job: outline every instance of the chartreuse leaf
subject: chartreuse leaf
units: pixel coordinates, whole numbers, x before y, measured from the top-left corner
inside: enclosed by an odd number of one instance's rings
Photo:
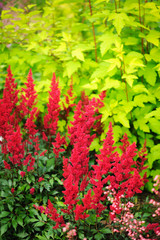
[[[77,58],[78,59],[82,61],[84,61],[84,55],[81,49],[77,49],[72,51],[72,56]]]
[[[125,112],[120,112],[116,115],[113,115],[113,117],[115,121],[116,122],[120,122],[124,127],[129,128],[130,126],[129,121],[127,117]]]
[[[116,125],[114,126],[113,126],[114,140],[116,143],[122,136],[122,128],[120,126]]]
[[[118,34],[118,36],[121,32],[121,31],[125,25],[126,20],[129,21],[129,20],[128,16],[124,13],[111,13],[109,16],[108,20],[111,21],[109,20],[113,20],[113,24],[116,29],[116,30]]]
[[[116,38],[116,35],[111,32],[112,31],[107,31],[107,32],[103,34],[103,35],[99,37],[99,41],[103,43],[100,44],[100,51],[102,56],[104,56],[104,55],[111,47],[114,43]]]
[[[150,132],[148,125],[145,123],[147,123],[147,119],[141,118],[136,121],[134,121],[134,125],[135,129],[139,129],[138,128],[143,131],[146,132]]]
[[[96,69],[91,76],[91,79],[100,78],[101,79],[105,77],[107,74],[108,76],[108,74],[106,70],[109,66],[110,64],[106,62],[101,62],[103,63],[100,63],[98,67]]]
[[[109,78],[108,76],[104,81],[104,87],[100,90],[102,91],[112,88],[116,88],[114,89],[120,88],[121,84],[121,82],[117,80]]]
[[[139,94],[141,95],[136,95],[134,98],[134,105],[137,106],[144,107],[144,103],[148,102],[155,103],[153,104],[157,103],[155,101],[155,97],[151,95],[148,95],[148,96],[144,94]]]
[[[122,105],[124,111],[127,113],[131,112],[132,108],[133,110],[134,104],[133,102],[129,102],[125,100],[123,100],[118,104]]]
[[[153,162],[157,160],[160,160],[160,144],[156,145],[155,146],[151,148],[151,152],[152,153],[148,154],[148,159],[149,167],[152,168]]]
[[[160,107],[155,110],[147,114],[146,114],[144,118],[148,118],[155,117],[160,120]]]
[[[148,89],[146,88],[145,87],[143,84],[138,84],[134,86],[133,85],[132,91],[134,91],[136,93],[140,93],[144,92],[149,93]]]
[[[139,67],[140,68],[144,67],[143,60],[142,62],[143,55],[141,53],[133,51],[129,52],[124,58],[125,64],[125,70],[126,74],[130,75],[131,74],[137,71]]]
[[[150,118],[149,121],[149,126],[152,131],[158,134],[160,134],[160,121],[158,119],[154,118]]]
[[[125,74],[124,75],[123,73],[122,78],[127,80],[125,81],[132,87],[134,80],[134,79],[138,79],[138,77],[134,75],[129,74],[131,75]]]
[[[113,70],[113,69],[117,67],[118,68],[122,67],[121,66],[121,63],[119,59],[117,58],[111,58],[113,59],[108,59],[103,61],[110,63],[110,65],[108,69],[107,68],[107,72],[109,72]]]
[[[63,132],[65,128],[66,122],[65,120],[59,120],[58,123],[58,128],[60,132]]]
[[[81,65],[79,62],[68,61],[70,62],[67,62],[66,67],[67,74],[69,78],[70,78],[72,74],[76,72],[78,69],[79,67],[80,69]]]
[[[151,64],[147,64],[144,70],[144,77],[149,84],[153,86],[155,85],[156,79],[157,74],[156,73],[154,69],[155,65]]]
[[[155,30],[150,30],[149,34],[145,37],[147,41],[157,46],[158,48],[159,44],[160,32]]]
[[[95,138],[92,142],[90,146],[90,149],[91,151],[96,150],[97,153],[100,148],[100,146],[98,138]]]
[[[108,104],[105,104],[105,107],[101,109],[100,108],[100,113],[102,113],[102,117],[101,121],[102,123],[106,121],[108,117],[112,115],[110,107]]]

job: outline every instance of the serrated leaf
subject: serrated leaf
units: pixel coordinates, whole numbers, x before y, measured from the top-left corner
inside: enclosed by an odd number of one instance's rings
[[[76,62],[70,61],[66,64],[66,68],[68,77],[72,77],[70,76],[77,71],[79,67],[80,69],[81,65],[79,62]]]
[[[146,114],[144,118],[148,118],[155,117],[160,120],[160,107],[155,110],[147,114]]]
[[[99,233],[98,233],[93,237],[97,240],[99,240],[103,238],[103,234]]]
[[[148,42],[150,42],[158,47],[159,45],[160,32],[159,32],[155,30],[150,30],[149,34],[145,37]]]
[[[125,78],[127,82],[130,86],[131,87],[132,87],[134,80],[134,79],[138,79],[138,77],[134,75],[123,74],[122,77],[124,80]]]
[[[129,120],[127,118],[126,113],[122,112],[117,113],[119,114],[113,116],[115,121],[118,122],[120,122],[124,127],[129,128],[130,127]]]
[[[98,138],[95,138],[92,142],[90,146],[90,149],[91,151],[96,150],[96,152],[99,150],[100,146]]]
[[[34,224],[34,227],[40,227],[44,225],[46,223],[44,222],[38,222]]]
[[[153,162],[156,160],[160,160],[160,144],[157,145],[151,148],[151,152],[152,153],[148,154],[148,159],[149,167],[152,168]]]
[[[103,42],[100,44],[100,51],[102,56],[104,56],[105,53],[110,49],[111,49],[112,44],[114,44],[116,36],[115,38],[115,35],[113,33],[108,31],[109,32],[107,32],[100,37],[99,40],[99,41]]]
[[[123,108],[126,113],[132,112],[130,111],[133,109],[134,103],[132,102],[128,102],[124,100],[122,101],[118,104],[122,105]]]
[[[136,93],[140,93],[144,92],[148,93],[150,92],[146,89],[148,88],[144,88],[146,87],[142,84],[138,84],[134,86],[133,85],[132,91],[134,91]]]
[[[23,232],[16,235],[20,238],[24,238],[28,236],[28,233]]]
[[[78,59],[82,61],[84,61],[84,55],[81,49],[77,49],[72,51],[72,56],[77,58]]]
[[[150,96],[143,94],[141,94],[134,97],[134,104],[135,106],[144,107],[144,104],[142,103],[150,102],[155,104],[155,97],[151,95]]]
[[[118,36],[121,32],[121,31],[125,25],[126,20],[129,20],[128,16],[124,13],[114,13],[110,14],[110,15],[108,19],[110,21],[112,18],[113,20],[113,24],[115,27],[118,34]]]
[[[154,118],[150,118],[149,121],[149,126],[152,131],[158,134],[160,134],[160,121],[158,119]]]
[[[117,67],[118,68],[122,67],[121,66],[121,63],[119,59],[117,58],[111,58],[113,59],[108,59],[103,61],[110,63],[110,65],[108,69],[107,68],[107,72],[109,72],[113,70],[113,69]]]
[[[114,126],[113,126],[114,140],[116,142],[121,138],[122,134],[122,128],[120,126],[116,125]]]
[[[14,217],[12,220],[12,225],[15,230],[16,230],[17,226],[17,221]]]
[[[7,231],[8,227],[8,223],[1,226],[1,236]]]
[[[135,124],[134,125],[135,129],[139,129],[138,128],[144,132],[150,132],[149,127],[146,123],[148,121],[145,119],[139,119],[133,123]]]
[[[108,77],[108,78],[105,79],[104,86],[101,90],[102,91],[112,88],[116,88],[114,89],[120,88],[121,84],[120,85],[120,81],[112,79]]]
[[[109,234],[113,232],[108,228],[104,228],[100,231],[104,234]]]
[[[144,77],[148,83],[152,86],[156,85],[155,84],[157,75],[154,69],[154,65],[148,64],[147,65],[144,70]]]
[[[0,218],[2,218],[7,216],[11,213],[7,211],[3,211],[0,215]]]
[[[31,222],[35,222],[39,221],[39,220],[35,218],[31,218],[30,221]]]
[[[17,219],[17,223],[21,226],[23,226],[23,221],[22,217],[18,216]]]
[[[61,185],[63,185],[63,183],[58,177],[54,177],[54,181],[55,180]]]
[[[83,85],[83,87],[84,89],[88,89],[93,90],[98,89],[98,85],[95,83],[90,83],[92,84],[87,84]]]

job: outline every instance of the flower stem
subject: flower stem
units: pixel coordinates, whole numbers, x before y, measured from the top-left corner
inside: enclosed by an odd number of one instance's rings
[[[98,62],[97,57],[97,46],[96,39],[95,30],[94,23],[92,23],[92,30],[94,39],[95,51],[95,61]],[[93,15],[92,11],[91,0],[89,0],[89,5],[91,17]]]

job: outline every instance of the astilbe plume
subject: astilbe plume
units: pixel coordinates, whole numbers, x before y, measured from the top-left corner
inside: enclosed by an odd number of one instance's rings
[[[105,208],[103,203],[106,198],[106,195],[104,195],[104,188],[109,184],[116,192],[115,198],[116,204],[111,204],[110,209],[114,214],[110,214],[113,221],[115,214],[121,214],[121,209],[117,207],[120,203],[120,196],[124,195],[127,198],[133,197],[135,193],[139,193],[141,192],[140,188],[144,185],[144,181],[137,170],[135,166],[135,162],[133,159],[136,155],[136,147],[135,143],[129,145],[125,134],[123,141],[122,139],[123,144],[121,148],[123,151],[121,157],[118,152],[114,150],[117,148],[112,146],[114,145],[113,136],[112,125],[110,124],[106,139],[104,140],[103,147],[100,151],[100,153],[97,157],[97,165],[93,165],[94,170],[92,174],[91,182],[93,185],[93,191],[94,193],[93,198],[94,208],[97,209],[99,215]]]
[[[17,103],[18,103],[18,94],[17,85],[15,82],[15,80],[11,71],[10,66],[9,66],[7,70],[8,73],[5,82],[5,84],[3,92],[3,97],[4,98],[0,99],[0,133],[1,139],[0,143],[2,146],[2,151],[5,155],[6,154],[8,153],[6,143],[6,135],[8,135],[8,132],[11,131],[16,131],[17,126],[19,121],[19,111]]]
[[[76,98],[73,93],[73,82],[72,80],[69,88],[67,91],[67,94],[62,95],[64,96],[64,101],[62,103],[63,108],[60,114],[60,117],[66,121],[67,122],[68,122],[68,118],[69,114],[72,110],[72,109],[76,104],[75,105],[74,101]]]
[[[37,102],[37,94],[34,88],[35,86],[33,78],[31,68],[30,70],[27,78],[27,82],[25,83],[26,87],[27,88],[22,88],[23,91],[21,95],[21,115],[23,118],[27,118],[25,120],[24,128],[26,132],[26,137],[25,144],[27,152],[28,150],[28,146],[31,145],[34,147],[35,151],[35,155],[37,155],[39,150],[39,139],[37,134],[38,132],[37,127],[35,123],[35,121],[38,116],[39,112],[36,106]],[[33,166],[35,161],[35,159],[30,157],[30,161],[31,160],[29,167],[28,165],[28,171],[33,170]],[[24,165],[26,165],[27,159],[27,155],[26,158],[24,161]]]
[[[83,106],[80,100],[74,113],[74,120],[71,124],[73,125],[68,128],[70,143],[74,146],[71,153],[71,157],[68,159],[63,157],[63,176],[64,178],[63,183],[65,190],[63,191],[64,197],[64,204],[66,205],[66,209],[62,209],[62,212],[70,214],[74,212],[74,216],[76,220],[81,219],[88,217],[84,212],[88,205],[87,201],[90,194],[89,192],[82,200],[85,206],[80,208],[82,209],[78,209],[78,199],[80,191],[84,191],[88,183],[88,178],[90,177],[89,168],[88,161],[89,163],[89,147],[91,143],[95,136],[95,134],[91,135],[91,130],[93,127],[95,119],[94,118],[95,112],[95,108],[93,105],[92,101],[89,101],[87,105]],[[56,210],[54,208],[54,215]],[[57,221],[55,217],[55,221]],[[57,223],[55,227],[59,225],[57,225]]]
[[[50,136],[52,135],[53,137],[56,133],[58,121],[58,117],[60,112],[60,104],[59,106],[60,98],[60,90],[58,85],[58,81],[56,81],[56,77],[54,72],[51,83],[51,91],[49,93],[49,103],[47,105],[48,108],[47,109],[48,113],[44,116],[44,128],[49,131],[47,132]],[[46,134],[43,134],[44,139],[47,140]]]
[[[94,125],[95,119],[94,117],[95,113],[95,108],[92,101],[88,101],[88,104],[82,106],[82,101],[79,101],[77,105],[76,109],[74,113],[74,120],[75,121],[71,122],[72,126],[68,128],[70,142],[73,146],[73,149],[71,153],[71,157],[68,159],[64,158],[63,165],[63,175],[65,179],[64,182],[65,191],[63,191],[66,206],[68,206],[68,211],[71,212],[74,208],[75,218],[77,220],[80,218],[85,218],[89,216],[84,213],[85,208],[78,204],[78,193],[85,190],[86,186],[88,185],[89,169],[89,147],[91,143],[95,137],[95,134],[91,135],[91,131]]]
[[[59,157],[59,153],[62,152],[66,151],[64,150],[66,149],[60,147],[63,145],[66,145],[67,144],[65,138],[66,137],[61,137],[60,133],[58,132],[55,139],[55,142],[52,142],[53,147],[53,151],[55,155],[56,159],[57,158]]]

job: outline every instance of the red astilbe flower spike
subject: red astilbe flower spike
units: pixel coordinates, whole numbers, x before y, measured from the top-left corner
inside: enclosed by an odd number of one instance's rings
[[[67,144],[65,138],[66,137],[61,137],[60,133],[58,132],[55,139],[55,142],[52,143],[53,147],[53,151],[55,155],[56,158],[59,158],[59,154],[60,152],[64,152],[66,150],[62,148],[59,148],[63,145],[66,145]]]
[[[25,82],[26,88],[22,88],[23,93],[21,97],[22,97],[21,110],[22,108],[23,114],[24,116],[29,114],[32,109],[34,108],[37,103],[37,94],[34,88],[35,86],[34,81],[32,75],[32,70],[30,69],[27,79],[27,80],[26,84]]]
[[[69,114],[74,106],[77,105],[74,102],[74,101],[76,98],[73,94],[73,82],[72,80],[69,88],[67,91],[67,94],[64,94],[64,98],[65,98],[64,102],[62,102],[63,107],[62,111],[63,110],[65,114],[61,115],[63,114],[60,114],[61,118],[67,121],[68,121],[68,118]]]
[[[3,161],[5,169],[11,169],[10,163],[9,165],[5,160]]]
[[[147,155],[146,140],[145,141],[143,147],[138,153],[138,155],[139,159],[137,160],[135,164],[136,164],[136,166],[139,171],[140,172],[148,167],[149,166],[145,166],[144,168],[144,164],[147,159],[146,157]]]
[[[22,112],[23,117],[27,117],[26,121],[24,125],[24,129],[25,129],[27,134],[27,138],[25,141],[26,147],[27,145],[28,144],[32,144],[36,152],[40,150],[39,147],[39,139],[37,135],[38,130],[36,128],[35,119],[38,117],[39,113],[38,109],[34,106],[37,104],[37,95],[35,89],[34,90],[35,85],[32,76],[32,72],[30,68],[30,70],[27,79],[27,80],[26,84],[25,82],[26,88],[22,88],[23,92],[22,96],[21,97],[22,101],[21,102],[21,107],[23,114]],[[34,166],[31,164],[32,165],[31,168],[29,166],[29,170]],[[33,141],[30,141],[31,140]],[[33,164],[33,161],[32,162]]]
[[[53,220],[55,223],[56,221],[56,225],[52,228],[55,229],[56,229],[60,227],[60,226],[64,226],[65,224],[63,217],[64,216],[60,216],[57,212],[56,208],[53,207],[53,205],[49,199],[48,201],[48,205],[46,209],[45,210],[45,214],[47,214],[49,218]]]
[[[74,146],[71,155],[70,159],[68,160],[64,158],[63,165],[64,174],[62,175],[65,177],[64,184],[65,189],[64,194],[65,204],[68,205],[68,211],[74,209],[77,202],[77,198],[79,195],[79,190],[84,191],[87,186],[89,182],[87,178],[88,178],[89,174],[89,147],[91,143],[95,137],[95,134],[91,135],[91,131],[94,125],[95,121],[95,114],[97,111],[96,107],[101,103],[95,99],[94,99],[88,101],[82,105],[82,101],[78,102],[74,115],[74,120],[75,121],[71,122],[72,126],[68,128],[69,136],[71,143]],[[80,218],[85,218],[89,215],[84,214],[86,209],[82,205],[78,205],[75,210],[77,215],[81,213]],[[71,192],[71,194],[68,193]]]
[[[104,141],[103,147],[100,151],[100,153],[97,157],[97,165],[93,165],[94,170],[92,174],[91,182],[93,185],[93,189],[94,193],[93,198],[93,202],[99,213],[104,209],[103,202],[107,195],[104,194],[104,188],[106,184],[110,184],[110,187],[116,192],[115,197],[117,199],[116,203],[117,215],[121,211],[118,206],[120,203],[120,196],[124,195],[126,197],[132,197],[135,193],[139,193],[141,192],[140,188],[144,185],[144,182],[138,171],[135,167],[135,162],[133,158],[136,156],[136,151],[137,151],[135,143],[129,145],[126,134],[122,140],[123,144],[121,148],[123,152],[121,156],[119,154],[115,149],[116,149],[113,145],[114,141],[113,140],[113,133],[111,124],[110,123],[108,134],[107,132],[107,137]],[[111,211],[114,208],[111,204]]]
[[[81,101],[79,101],[77,105],[76,109],[74,113],[74,121],[71,122],[72,126],[70,127],[68,127],[68,132],[70,135],[70,143],[73,144],[79,140],[80,132],[83,132],[84,134],[89,134],[91,129],[93,126],[95,121],[94,117],[94,113],[95,113],[94,109],[91,103],[83,107]],[[90,136],[88,135],[90,144],[92,142],[95,136],[95,135]]]
[[[0,101],[0,136],[2,136],[4,140],[5,139],[5,135],[7,131],[8,131],[12,128],[15,128],[15,130],[19,121],[20,121],[19,116],[19,110],[17,105],[18,101],[18,96],[19,90],[17,90],[17,83],[15,83],[15,78],[14,80],[13,75],[11,72],[10,65],[7,70],[8,73],[5,82],[5,84],[3,92],[3,97]]]
[[[47,105],[48,109],[48,113],[44,116],[44,127],[46,130],[48,129],[51,135],[55,135],[57,128],[58,121],[58,117],[60,112],[60,104],[59,106],[60,98],[60,90],[58,86],[58,81],[56,81],[56,77],[54,72],[51,83],[51,91],[49,93],[49,103]]]
[[[6,136],[6,147],[9,154],[8,158],[12,163],[13,165],[18,164],[16,165],[21,166],[23,162],[24,154],[24,145],[22,141],[22,135],[20,131],[20,127],[18,126],[17,125],[17,129],[15,132],[13,129],[8,132]],[[3,151],[2,152],[3,154]]]

